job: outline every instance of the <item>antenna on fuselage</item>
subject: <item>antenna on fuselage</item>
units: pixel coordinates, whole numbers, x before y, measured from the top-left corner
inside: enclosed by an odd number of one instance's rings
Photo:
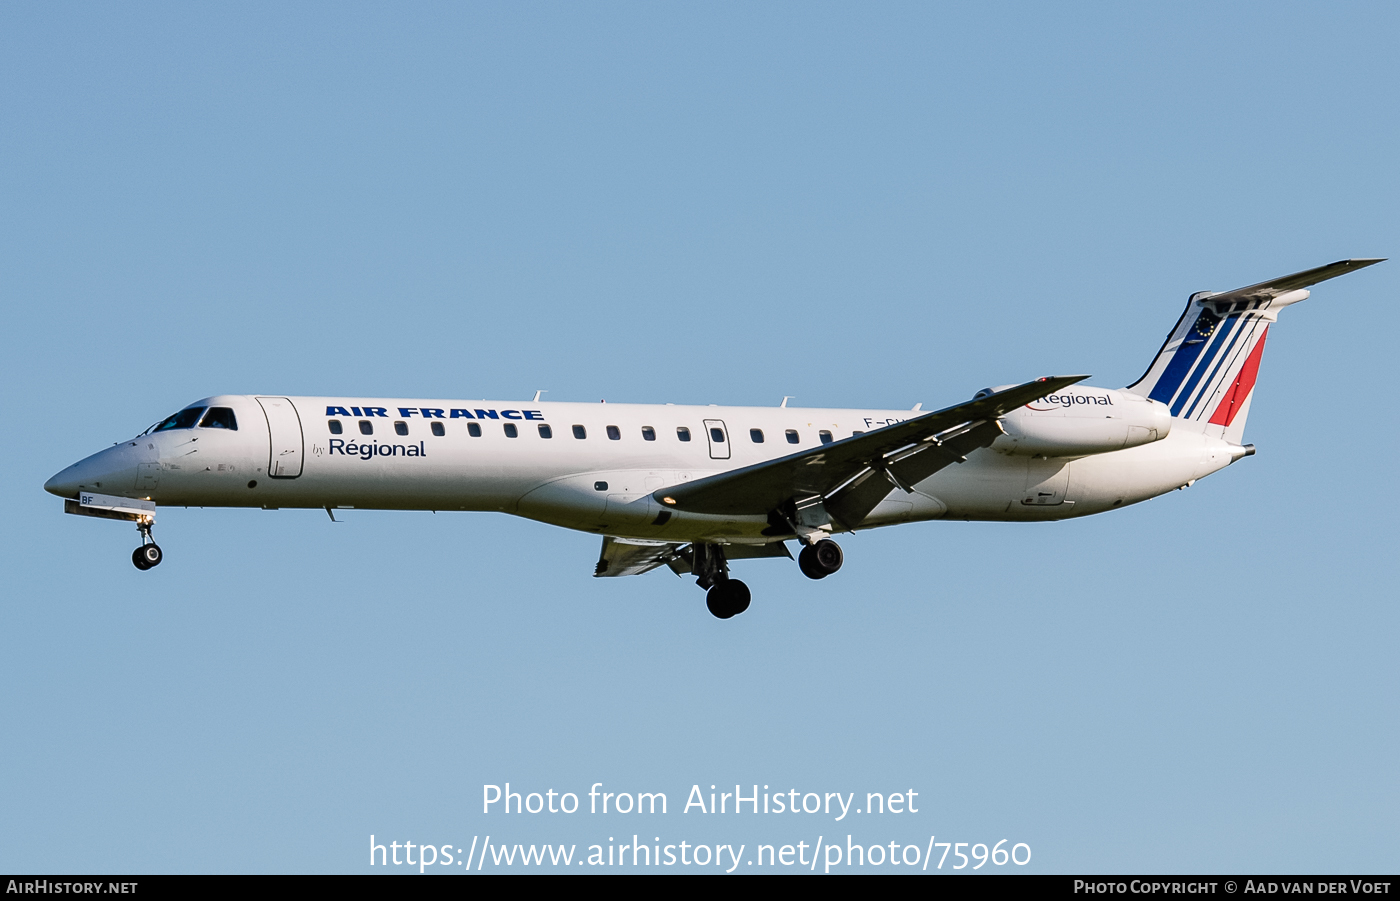
[[[796,396],[784,396],[780,404],[780,408],[786,408],[788,400]]]
[[[539,389],[535,394],[532,400],[533,403],[537,403],[540,402],[542,393],[546,393],[547,389]]]

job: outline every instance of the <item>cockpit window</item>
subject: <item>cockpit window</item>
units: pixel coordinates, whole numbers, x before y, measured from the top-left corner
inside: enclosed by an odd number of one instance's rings
[[[178,429],[192,429],[206,408],[199,407],[182,410],[167,418],[154,429],[155,432]]]
[[[219,428],[233,430],[238,428],[234,412],[231,408],[223,407],[210,407],[200,422],[200,428]]]

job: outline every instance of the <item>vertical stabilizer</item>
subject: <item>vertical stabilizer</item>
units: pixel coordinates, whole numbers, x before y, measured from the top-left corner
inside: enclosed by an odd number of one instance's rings
[[[1185,310],[1144,376],[1126,389],[1166,404],[1178,425],[1210,433],[1240,444],[1269,328],[1277,320],[1279,309],[1308,298],[1307,286],[1383,261],[1379,259],[1354,259],[1340,262],[1225,293],[1200,292],[1191,296]]]

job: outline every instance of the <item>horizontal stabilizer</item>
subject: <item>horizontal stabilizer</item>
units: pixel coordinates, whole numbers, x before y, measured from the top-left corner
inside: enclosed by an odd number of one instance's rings
[[[1208,298],[1212,303],[1264,300],[1319,283],[1384,261],[1384,258],[1361,258],[1345,260],[1231,291],[1211,294]]]

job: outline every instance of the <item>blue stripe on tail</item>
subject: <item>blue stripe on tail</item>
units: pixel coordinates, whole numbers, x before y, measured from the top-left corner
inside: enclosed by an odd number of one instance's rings
[[[1150,399],[1169,404],[1204,348],[1208,342],[1202,339],[1199,343],[1189,344],[1183,340],[1159,378],[1149,395]],[[1186,332],[1187,339],[1196,333],[1196,326],[1207,311],[1203,309],[1192,326]]]
[[[1197,385],[1228,342],[1227,340],[1231,332],[1238,323],[1238,318],[1227,318],[1224,322],[1216,326],[1212,338],[1208,343],[1206,354],[1189,378],[1172,409],[1172,416],[1179,416]]]

